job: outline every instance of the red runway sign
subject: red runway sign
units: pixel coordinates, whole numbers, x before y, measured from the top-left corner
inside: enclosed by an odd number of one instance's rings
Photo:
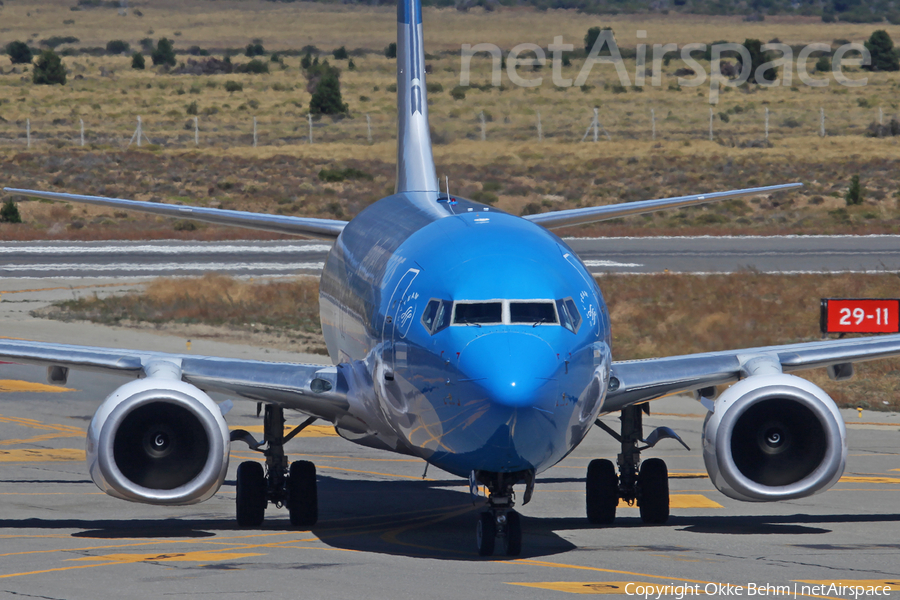
[[[900,333],[900,299],[821,299],[821,308],[820,325],[823,333]]]

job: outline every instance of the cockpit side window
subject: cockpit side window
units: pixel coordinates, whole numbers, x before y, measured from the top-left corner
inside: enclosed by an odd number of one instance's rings
[[[453,321],[454,324],[499,324],[503,322],[503,303],[499,301],[493,302],[473,302],[469,303],[457,302],[455,306]]]
[[[557,318],[556,312],[553,301],[511,301],[509,305],[510,317],[510,322],[515,324],[524,323],[535,325],[540,324],[557,324]]]
[[[423,325],[429,333],[434,334],[450,325],[450,315],[452,307],[452,302],[445,300],[431,299],[426,306],[423,312],[421,320]]]
[[[556,303],[561,325],[576,334],[582,321],[582,318],[572,298],[569,297],[564,299],[555,301]]]

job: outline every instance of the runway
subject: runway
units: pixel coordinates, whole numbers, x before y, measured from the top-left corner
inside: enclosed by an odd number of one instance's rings
[[[843,272],[869,273],[900,270],[900,236],[774,236],[770,237],[670,237],[566,239],[593,273],[657,273],[661,272],[724,273],[748,270],[770,273]],[[0,242],[0,277],[32,278],[192,276],[214,271],[240,276],[270,276],[319,273],[331,245],[322,242],[301,240],[268,242],[246,241],[220,242],[170,241],[147,242]]]
[[[674,443],[664,443],[644,455],[665,458],[669,467],[673,517],[663,526],[643,526],[634,507],[620,507],[615,526],[594,528],[584,518],[583,476],[590,458],[615,458],[617,445],[598,428],[562,463],[539,476],[534,500],[523,507],[524,549],[521,558],[476,556],[473,527],[482,499],[472,500],[465,482],[433,468],[425,474],[423,461],[356,446],[333,435],[327,427],[313,428],[286,446],[291,456],[317,463],[321,521],[309,531],[292,530],[284,510],[270,508],[260,529],[239,529],[234,522],[234,476],[238,462],[262,457],[235,442],[227,482],[210,502],[188,507],[153,507],[119,501],[103,494],[90,481],[83,461],[84,431],[101,399],[124,380],[95,374],[73,373],[63,390],[45,385],[43,369],[0,364],[0,537],[0,597],[61,599],[198,597],[409,598],[565,598],[580,594],[634,594],[639,586],[675,586],[659,597],[674,598],[677,586],[692,585],[709,596],[726,596],[727,585],[742,586],[740,595],[749,595],[748,585],[784,586],[798,597],[849,597],[841,594],[808,593],[815,582],[889,586],[900,593],[897,532],[900,521],[900,415],[848,411],[850,455],[844,478],[830,491],[810,498],[776,504],[747,504],[719,495],[706,476],[698,443],[703,417],[702,406],[688,399],[658,400],[644,426],[668,425],[680,433],[693,450],[689,452]],[[227,418],[230,426],[260,430],[254,403],[238,402]]]

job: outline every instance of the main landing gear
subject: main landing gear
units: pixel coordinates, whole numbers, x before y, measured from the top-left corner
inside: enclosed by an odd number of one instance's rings
[[[631,406],[621,410],[621,433],[616,432],[598,419],[595,423],[621,443],[621,452],[617,458],[619,476],[611,460],[595,459],[589,463],[586,481],[586,511],[589,522],[593,524],[610,524],[614,521],[617,506],[620,498],[630,504],[637,502],[643,522],[649,524],[664,524],[669,518],[669,496],[667,467],[663,460],[655,458],[640,462],[640,452],[654,446],[660,439],[673,438],[689,449],[674,431],[666,427],[657,428],[644,440],[642,430],[642,411],[650,412],[645,404],[641,406]],[[646,443],[644,447],[638,447],[639,442]]]
[[[313,416],[284,436],[285,421],[283,407],[266,404],[264,418],[264,442],[258,442],[245,430],[232,431],[231,441],[245,441],[251,449],[262,452],[266,458],[265,466],[253,460],[241,463],[237,471],[236,509],[237,523],[243,527],[257,527],[263,522],[267,505],[272,502],[276,507],[287,506],[291,523],[294,527],[310,527],[317,522],[318,513],[316,471],[314,464],[308,461],[295,461],[289,465],[283,449],[284,444],[317,419]]]
[[[523,500],[523,505],[528,503],[532,495],[534,486],[534,471],[510,473],[492,473],[474,470],[470,476],[470,491],[475,495],[478,484],[485,485],[489,492],[487,509],[479,515],[479,519],[476,525],[476,542],[479,555],[488,556],[494,555],[497,539],[504,545],[503,552],[508,556],[519,556],[522,548],[522,531],[520,515],[514,509],[514,495],[513,486],[517,483],[526,482],[526,489]]]

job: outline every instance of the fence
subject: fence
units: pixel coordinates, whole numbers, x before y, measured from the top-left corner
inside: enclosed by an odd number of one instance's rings
[[[796,108],[756,107],[750,110],[724,111],[698,102],[697,106],[650,108],[643,113],[616,108],[613,112],[586,106],[583,111],[554,111],[552,105],[516,113],[492,114],[485,110],[462,109],[462,116],[449,116],[433,110],[430,115],[434,144],[450,143],[459,139],[549,143],[614,142],[618,140],[714,140],[755,145],[766,140],[773,142],[792,137],[851,135],[863,137],[873,122],[888,125],[893,117],[879,108],[862,111],[829,110],[822,107]],[[0,147],[29,149],[79,146],[121,148],[152,145],[168,148],[210,148],[277,146],[338,143],[361,145],[393,141],[396,135],[396,116],[392,114],[364,114],[335,120],[301,115],[287,117],[230,117],[226,120],[217,119],[216,115],[179,118],[157,115],[95,121],[88,118],[43,120],[39,118],[0,123]]]

